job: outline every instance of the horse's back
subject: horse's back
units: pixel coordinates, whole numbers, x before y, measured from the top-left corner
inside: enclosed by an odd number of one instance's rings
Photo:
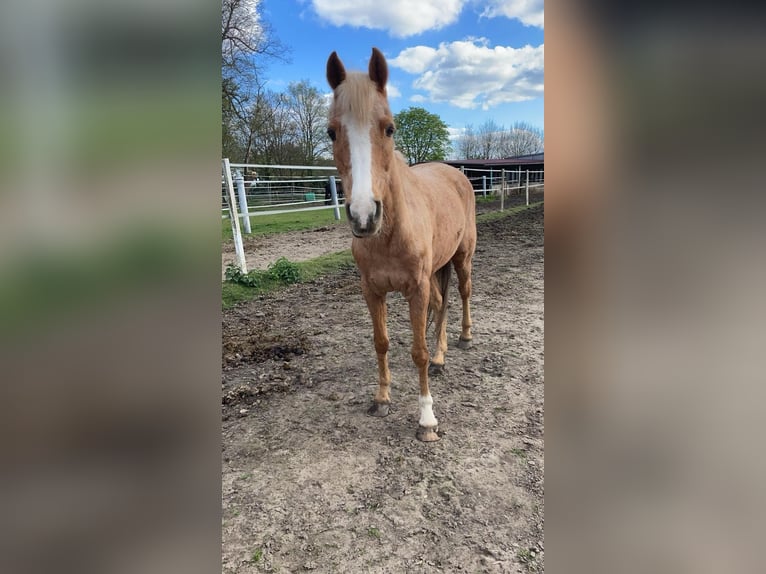
[[[456,197],[460,199],[459,203],[464,207],[467,216],[475,218],[475,198],[473,188],[470,182],[461,171],[449,165],[437,162],[416,164],[410,168],[424,185],[423,189],[426,194],[430,194],[435,206],[441,205],[453,208]]]

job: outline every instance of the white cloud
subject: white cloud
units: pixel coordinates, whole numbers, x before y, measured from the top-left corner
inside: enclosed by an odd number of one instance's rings
[[[513,19],[517,19],[527,26],[544,27],[544,0],[489,0],[489,4],[482,13],[481,16],[491,18],[499,16],[503,16]]]
[[[416,103],[421,103],[426,101],[426,97],[421,94],[414,94],[410,97],[410,101]]]
[[[542,96],[544,91],[544,45],[533,47],[528,45],[521,48],[498,46],[491,48],[487,40],[481,38],[440,44],[437,50],[423,45],[405,49],[395,58],[389,60],[389,64],[420,76],[412,83],[414,88],[427,92],[430,100],[437,102],[448,102],[460,108],[475,108],[480,105],[485,110],[502,103],[523,101]]]
[[[386,30],[393,36],[406,37],[430,30],[440,29],[456,21],[466,0],[312,0],[312,5],[317,14],[323,19],[337,26],[345,25]]]
[[[389,60],[389,63],[410,73],[422,73],[437,57],[437,51],[433,48],[425,46],[417,46],[403,50],[395,59]]]
[[[447,127],[450,141],[455,141],[464,134],[466,130],[465,127],[461,128]]]
[[[401,91],[393,84],[389,82],[388,84],[387,82],[386,88],[387,94],[389,98],[396,98],[401,97]]]

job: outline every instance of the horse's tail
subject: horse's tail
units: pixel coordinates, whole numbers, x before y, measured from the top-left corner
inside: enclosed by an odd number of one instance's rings
[[[427,330],[435,319],[439,324],[446,315],[448,304],[448,290],[450,282],[451,270],[451,265],[450,261],[434,273],[431,282],[431,293],[428,311],[428,317]]]

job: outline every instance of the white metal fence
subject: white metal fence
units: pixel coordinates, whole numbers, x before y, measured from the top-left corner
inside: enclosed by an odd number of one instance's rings
[[[242,232],[251,234],[251,218],[263,215],[272,215],[299,211],[334,210],[333,216],[337,220],[341,219],[340,210],[344,203],[342,183],[334,166],[311,166],[250,164],[230,163],[228,159],[222,159],[222,219],[231,218],[237,262],[243,272],[247,272],[242,241]],[[477,196],[500,199],[500,211],[504,209],[506,199],[513,199],[518,204],[523,196],[526,205],[530,204],[530,197],[539,196],[544,188],[544,170],[498,169],[471,169],[470,180]],[[474,172],[487,172],[475,177]]]
[[[239,217],[247,220],[249,217],[312,208],[323,209],[333,209],[342,205],[342,194],[337,194],[337,187],[340,180],[335,167],[321,166],[270,165],[260,164],[239,164],[229,163],[229,171],[239,199]],[[222,218],[229,217],[230,207],[226,190],[225,178],[222,178]],[[331,189],[333,177],[336,183],[336,194],[339,195],[337,205],[331,198]]]
[[[242,240],[242,232],[251,234],[251,217],[263,215],[272,215],[299,211],[332,210],[335,219],[340,220],[340,209],[343,204],[342,195],[338,193],[337,168],[330,166],[314,166],[247,164],[234,164],[223,158],[222,165],[222,218],[229,218],[232,222],[232,229],[238,266],[245,274],[247,270]]]

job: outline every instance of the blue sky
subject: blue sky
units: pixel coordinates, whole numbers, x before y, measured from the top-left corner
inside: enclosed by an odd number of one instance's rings
[[[507,127],[516,121],[525,121],[544,129],[543,102],[543,0],[261,0],[262,15],[270,24],[279,40],[291,49],[291,63],[271,62],[266,72],[271,90],[281,91],[291,82],[305,79],[324,92],[330,92],[325,79],[325,65],[330,52],[336,50],[347,69],[366,70],[372,46],[378,47],[386,56],[389,66],[389,102],[394,113],[411,106],[419,106],[439,115],[456,134],[469,123],[476,127],[489,119]]]

